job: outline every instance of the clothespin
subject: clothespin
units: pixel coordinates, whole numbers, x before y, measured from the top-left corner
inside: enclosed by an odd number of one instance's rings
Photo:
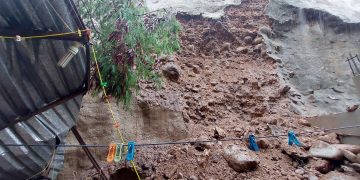
[[[109,145],[109,149],[107,157],[107,162],[109,162],[109,163],[113,161],[114,159],[116,148],[116,144],[112,143]]]
[[[108,85],[108,83],[106,82],[101,82],[100,86],[103,87],[107,87]]]
[[[16,41],[20,42],[21,40],[21,36],[20,35],[16,35]]]
[[[128,147],[128,152],[126,158],[127,161],[132,161],[134,159],[135,147],[135,143],[134,141],[130,141],[129,140],[128,145],[127,149]]]
[[[259,152],[259,148],[256,141],[255,136],[252,134],[250,134],[249,137],[249,149],[255,151],[255,152]]]
[[[122,143],[118,143],[117,145],[116,143],[116,151],[114,160],[115,162],[119,162],[121,160],[122,156],[123,144]]]
[[[291,131],[291,129],[288,133],[288,144],[290,145],[295,144],[297,146],[301,147],[301,143],[300,142],[297,138],[294,132],[295,131]]]
[[[77,30],[79,37],[83,36],[82,35],[80,29]]]

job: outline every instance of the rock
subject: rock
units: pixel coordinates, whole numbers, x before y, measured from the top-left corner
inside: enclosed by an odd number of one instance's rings
[[[335,148],[348,150],[349,151],[355,154],[356,154],[360,153],[360,146],[356,145],[344,144],[333,144],[331,145],[335,147]]]
[[[336,133],[330,133],[325,135],[324,135],[318,138],[319,140],[324,141],[331,144],[337,144],[341,142],[337,139],[338,137]]]
[[[309,154],[314,157],[322,158],[332,160],[341,160],[343,159],[343,155],[341,151],[337,148],[325,142],[321,141],[316,141],[312,146],[309,151]]]
[[[250,44],[252,43],[253,39],[251,36],[246,36],[244,39],[245,44],[249,45]]]
[[[222,49],[220,50],[225,51],[229,51],[231,46],[231,43],[226,42],[225,44],[224,42]]]
[[[192,67],[194,73],[197,74],[201,73],[200,72],[200,67],[196,65],[193,65],[193,69]]]
[[[305,163],[308,162],[309,156],[307,153],[304,149],[293,146],[290,146],[287,144],[283,145],[281,145],[281,149],[282,153],[287,155],[292,159],[301,162]]]
[[[299,119],[298,121],[300,125],[306,126],[310,127],[311,126],[310,122],[306,121],[308,120],[303,119]]]
[[[259,147],[262,149],[265,149],[269,147],[270,143],[267,139],[259,139],[261,140],[257,140],[259,141],[257,142]]]
[[[344,149],[340,149],[346,159],[348,159],[350,162],[355,163],[360,163],[360,161],[358,161],[357,156],[353,153],[349,151]]]
[[[196,51],[195,50],[195,49],[194,45],[191,44],[187,46],[187,49],[192,52]]]
[[[258,166],[259,162],[260,162],[255,153],[246,149],[243,149],[234,145],[230,145],[224,149],[223,157],[224,157],[230,167],[236,171],[240,173],[247,172],[255,170]]]
[[[263,44],[258,44],[255,46],[253,51],[256,53],[261,53],[262,45]]]
[[[290,86],[286,85],[282,87],[279,91],[280,95],[284,95],[288,92],[290,92],[288,91],[292,88]]]
[[[321,173],[325,174],[329,172],[333,169],[333,166],[331,162],[327,160],[321,159],[317,159],[319,160],[316,160],[312,166],[313,167],[318,171]]]
[[[248,53],[248,48],[244,47],[238,47],[236,50],[237,52],[245,54]]]
[[[261,44],[263,42],[261,37],[257,37],[256,39],[255,37],[253,44],[258,45],[256,44]]]
[[[295,171],[296,174],[303,175],[305,172],[305,170],[301,168],[297,169]]]
[[[217,139],[222,139],[226,137],[226,132],[222,129],[218,127],[217,126],[214,130],[214,138]]]
[[[347,109],[345,109],[349,112],[353,112],[356,111],[359,107],[359,105],[355,105],[347,107]]]
[[[165,77],[172,81],[177,81],[179,79],[180,75],[180,68],[176,65],[173,63],[168,63],[163,67],[162,71]]]
[[[195,176],[193,175],[189,177],[189,180],[197,180],[199,179]]]
[[[360,164],[358,163],[353,163],[348,166],[350,166],[356,171],[360,173]]]
[[[330,172],[321,178],[321,180],[358,180],[358,178],[353,176],[347,175],[344,174],[336,171],[332,171]]]
[[[182,173],[180,172],[179,172],[176,177],[176,179],[183,179],[184,177]]]
[[[268,36],[269,37],[271,37],[272,33],[272,30],[268,27],[263,26],[263,27],[260,28],[259,31],[261,33]]]

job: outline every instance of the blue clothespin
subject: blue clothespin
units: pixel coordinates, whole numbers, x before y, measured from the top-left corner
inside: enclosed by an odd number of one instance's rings
[[[135,149],[135,142],[133,141],[129,141],[128,144],[128,152],[126,158],[127,161],[132,161],[134,159]]]
[[[249,137],[249,149],[255,151],[255,152],[259,152],[259,148],[256,141],[255,136],[252,134],[250,134]]]
[[[297,146],[301,147],[301,143],[300,142],[297,138],[294,132],[295,131],[289,131],[288,134],[288,144],[290,145],[295,144]]]

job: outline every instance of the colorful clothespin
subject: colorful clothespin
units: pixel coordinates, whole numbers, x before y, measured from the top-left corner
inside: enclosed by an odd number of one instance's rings
[[[301,143],[300,142],[297,138],[294,132],[295,131],[291,131],[291,129],[288,133],[288,144],[290,145],[294,144],[300,147],[301,147]]]
[[[116,148],[116,144],[112,143],[109,145],[109,149],[107,157],[107,162],[109,162],[109,163],[113,161],[114,159]]]
[[[249,149],[255,151],[255,152],[259,152],[259,148],[256,141],[255,136],[252,134],[250,134],[249,137]]]
[[[126,158],[127,161],[132,161],[134,159],[135,147],[135,142],[131,141],[128,142],[128,146],[127,149],[128,147],[128,152]]]
[[[122,143],[118,143],[117,145],[116,143],[116,151],[114,160],[115,162],[119,162],[121,160],[122,156],[123,144]]]
[[[82,35],[81,30],[79,29],[77,31],[80,38]]]
[[[101,84],[101,87],[107,87],[108,85],[108,83],[106,82],[101,82],[100,86]]]
[[[22,38],[21,37],[20,35],[16,35],[16,41],[20,42]]]

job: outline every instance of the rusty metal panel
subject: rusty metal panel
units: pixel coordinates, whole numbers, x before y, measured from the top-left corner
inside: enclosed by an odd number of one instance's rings
[[[15,120],[39,111],[48,105],[81,90],[85,90],[85,84],[89,73],[87,68],[88,62],[85,55],[85,50],[81,49],[65,68],[57,67],[57,63],[72,44],[72,41],[47,39],[29,39],[18,42],[13,39],[0,39],[0,127],[5,127],[0,129],[0,180],[15,179],[26,179],[41,171],[50,159],[54,149],[50,146],[58,139],[63,143],[64,138],[69,129],[73,127],[81,105],[82,95],[76,97],[21,122]],[[66,32],[82,29],[77,24],[66,4],[70,0],[58,0],[54,1],[42,0],[0,0],[0,36],[7,30],[15,30],[20,32],[37,30],[49,32]],[[3,144],[45,144],[49,144],[49,147],[8,147]],[[63,156],[57,149],[56,163],[53,169],[58,172],[61,167]],[[11,122],[19,122],[15,124]]]

